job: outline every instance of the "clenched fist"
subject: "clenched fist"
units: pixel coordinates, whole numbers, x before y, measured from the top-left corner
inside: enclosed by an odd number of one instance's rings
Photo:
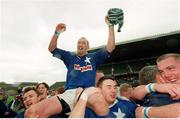
[[[58,32],[62,32],[61,33],[65,31],[66,29],[66,25],[63,23],[59,23],[56,27],[56,31]]]

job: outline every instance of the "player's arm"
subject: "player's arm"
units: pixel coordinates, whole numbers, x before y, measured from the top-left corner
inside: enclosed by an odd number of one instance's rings
[[[69,118],[84,118],[85,112],[87,101],[87,94],[83,93],[82,93],[81,97],[79,99],[74,108],[70,114]]]
[[[110,54],[115,48],[115,39],[114,26],[110,24],[109,23],[107,15],[105,18],[105,22],[107,23],[109,31],[108,41],[107,44],[106,49]]]
[[[107,15],[105,18],[105,20],[109,28],[109,33],[108,40],[106,48],[109,53],[111,53],[115,48],[115,38],[114,29],[114,25],[118,24],[117,23],[119,24],[118,31],[118,32],[122,31],[120,30],[123,25],[124,18],[124,14],[122,9],[118,8],[112,8],[108,10]]]
[[[166,93],[170,94],[170,96],[174,99],[180,99],[180,86],[177,84],[165,84],[151,83],[153,84],[143,85],[137,86],[133,91],[133,98],[137,100],[141,100],[149,93],[153,92]]]
[[[135,87],[132,92],[132,98],[136,100],[142,100],[148,93],[146,89],[145,90],[146,85],[142,85]]]
[[[143,118],[147,117],[152,118],[176,118],[180,117],[180,103],[176,103],[167,105],[163,106],[157,107],[152,107],[148,108],[140,107],[136,108],[136,117],[139,118]]]
[[[60,33],[64,32],[66,29],[66,25],[62,23],[61,23],[57,25],[55,31],[54,35],[53,35],[49,45],[48,49],[50,52],[54,51],[55,48],[57,48],[57,41]]]
[[[86,106],[88,101],[88,98],[92,95],[100,91],[96,88],[92,87],[89,88],[85,89],[80,95],[79,99],[76,104],[69,117],[70,118],[84,118]]]

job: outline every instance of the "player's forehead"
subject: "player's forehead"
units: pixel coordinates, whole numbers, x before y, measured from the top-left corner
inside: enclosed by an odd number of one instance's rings
[[[83,37],[79,39],[78,42],[78,43],[83,42],[88,44],[88,40],[84,37]]]
[[[23,98],[28,97],[30,95],[36,95],[36,92],[33,90],[31,90],[27,92],[23,95]]]
[[[43,84],[41,84],[37,87],[40,88],[44,88],[46,86]]]
[[[157,63],[158,69],[162,70],[170,66],[178,66],[176,65],[180,64],[180,62],[174,58],[172,57],[168,57],[170,58],[167,58]]]
[[[106,79],[105,82],[104,80],[102,86],[117,86],[117,85],[116,81],[110,79]]]

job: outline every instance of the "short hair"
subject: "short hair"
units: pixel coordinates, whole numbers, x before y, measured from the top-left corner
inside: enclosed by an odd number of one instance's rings
[[[157,63],[161,61],[171,57],[178,61],[180,61],[180,54],[176,53],[166,53],[168,54],[164,54],[160,56],[157,58],[156,63]]]
[[[79,41],[81,39],[85,39],[87,43],[88,47],[90,47],[89,42],[87,39],[88,38],[82,37],[80,39],[79,37]]]
[[[39,92],[37,90],[35,86],[26,86],[28,87],[24,87],[23,92],[23,97],[24,95],[24,94],[32,90],[36,92],[35,93],[39,96]]]
[[[41,83],[40,83],[35,87],[38,88],[42,83],[47,89],[48,91],[49,89],[49,87],[47,83],[43,82]]]
[[[140,70],[138,74],[140,83],[142,85],[147,85],[147,84],[155,82],[155,79],[158,72],[157,66],[155,65],[151,65],[149,66],[145,66]]]
[[[102,87],[102,83],[106,80],[112,80],[116,82],[116,83],[118,82],[114,79],[116,78],[110,77],[105,76],[103,77],[102,77],[98,80],[97,85],[97,87]]]
[[[120,85],[120,89],[119,87],[120,95],[123,91],[124,92],[128,90],[128,88],[132,88],[132,85],[127,83],[123,83]]]

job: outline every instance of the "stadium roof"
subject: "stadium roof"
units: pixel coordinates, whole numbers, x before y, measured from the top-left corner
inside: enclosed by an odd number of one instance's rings
[[[175,31],[167,33],[159,34],[151,36],[135,39],[125,42],[121,42],[116,44],[116,48],[113,52],[111,58],[108,59],[106,63],[115,62],[121,62],[129,60],[134,60],[144,58],[152,57],[156,57],[162,54],[167,53],[173,52],[176,53],[180,53],[180,30],[176,31]],[[102,46],[100,47],[91,49],[90,52],[93,51],[97,50],[100,48],[104,47],[106,46]]]

